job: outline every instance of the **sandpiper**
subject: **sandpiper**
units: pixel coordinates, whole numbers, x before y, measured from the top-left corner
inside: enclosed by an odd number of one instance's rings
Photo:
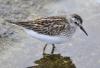
[[[32,21],[15,22],[13,22],[9,20],[6,21],[10,21],[8,22],[13,23],[20,26],[27,28],[25,29],[24,29],[26,33],[32,37],[40,40],[46,42],[46,43],[43,49],[43,55],[45,52],[45,50],[47,46],[47,44],[52,44],[53,47],[51,53],[52,54],[54,53],[55,45],[56,44],[64,43],[68,41],[76,31],[77,27],[78,27],[88,36],[87,32],[86,32],[82,26],[83,21],[81,17],[82,16],[80,16],[77,14],[71,14],[73,15],[65,16],[55,16],[43,17],[36,19]]]

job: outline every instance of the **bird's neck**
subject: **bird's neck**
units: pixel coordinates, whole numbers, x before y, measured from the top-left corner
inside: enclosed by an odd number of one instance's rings
[[[76,32],[77,26],[74,24],[70,24],[70,34],[72,34],[72,35]]]
[[[77,25],[73,23],[70,23],[70,27],[76,29],[77,27]]]

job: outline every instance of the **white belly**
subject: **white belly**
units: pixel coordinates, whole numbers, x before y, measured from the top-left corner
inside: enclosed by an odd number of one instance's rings
[[[51,36],[40,34],[36,32],[31,30],[25,29],[25,31],[28,35],[32,37],[40,40],[50,44],[59,44],[64,43],[68,41],[69,41],[69,39],[65,37],[52,36]]]

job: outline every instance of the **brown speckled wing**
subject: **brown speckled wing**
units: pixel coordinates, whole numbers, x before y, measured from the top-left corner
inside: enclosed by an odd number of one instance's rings
[[[67,24],[67,21],[65,17],[61,17],[53,16],[54,17],[50,17],[42,18],[34,20],[34,23],[32,29],[33,30],[39,33],[47,35],[53,35],[51,36],[58,35],[65,30],[65,26],[67,26],[64,24]]]
[[[27,22],[22,22],[16,23],[16,24],[24,27],[28,29],[30,29],[38,33],[48,35],[52,35],[53,36],[58,35],[65,30],[65,27],[68,23],[68,21],[65,17],[61,16],[53,16],[49,17],[45,17],[37,19],[33,21]]]

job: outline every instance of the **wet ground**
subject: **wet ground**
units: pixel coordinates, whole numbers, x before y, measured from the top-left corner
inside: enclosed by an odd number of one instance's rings
[[[0,0],[0,36],[0,68],[24,68],[29,67],[34,65],[35,67],[36,63],[33,63],[33,62],[42,58],[43,58],[42,51],[45,43],[35,39],[33,39],[26,34],[23,30],[23,28],[18,26],[9,24],[3,20],[1,19],[7,19],[15,21],[20,21],[32,19],[34,18],[34,19],[41,16],[62,15],[66,14],[67,15],[72,13],[76,13],[80,15],[83,19],[84,22],[83,25],[89,35],[88,37],[80,30],[78,29],[77,31],[70,42],[65,43],[67,44],[56,45],[56,49],[54,53],[59,54],[60,52],[61,56],[70,57],[73,64],[75,64],[76,68],[100,68],[100,29],[100,10],[99,8],[100,4],[99,0],[80,0],[82,1],[78,0],[4,0],[6,1]],[[51,46],[48,46],[47,50],[46,48],[46,53],[50,53],[51,49]],[[7,34],[4,35],[5,31]],[[6,23],[7,24],[2,24],[2,23]],[[6,29],[10,28],[9,29],[9,30]],[[13,31],[13,35],[12,33]]]

